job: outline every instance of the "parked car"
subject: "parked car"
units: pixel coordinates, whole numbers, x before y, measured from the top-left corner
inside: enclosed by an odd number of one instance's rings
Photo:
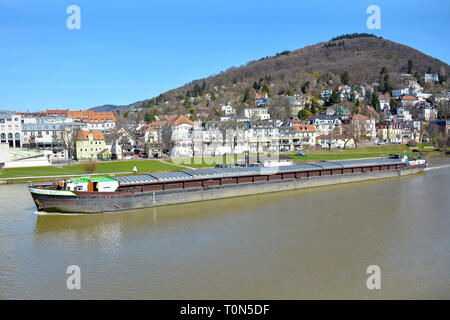
[[[380,141],[379,142],[378,140],[377,145],[386,145],[386,142]]]
[[[305,149],[301,146],[297,146],[294,148],[298,151],[301,151]]]
[[[294,155],[299,156],[308,156],[306,154],[302,153],[297,153]]]

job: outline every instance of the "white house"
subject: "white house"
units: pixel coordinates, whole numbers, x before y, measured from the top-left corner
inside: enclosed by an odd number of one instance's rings
[[[438,74],[430,74],[426,73],[424,76],[425,82],[431,82],[435,81],[435,82],[439,81],[439,79]]]
[[[180,115],[172,124],[172,132],[171,139],[174,145],[170,154],[174,157],[193,157],[193,136],[194,122],[190,120],[186,117],[184,115]]]
[[[397,121],[411,121],[412,119],[412,117],[410,113],[406,108],[401,107],[397,109],[397,113],[396,117]]]
[[[228,103],[227,105],[223,105],[221,108],[222,113],[227,116],[230,115],[234,115],[236,113],[236,109],[230,105]]]
[[[10,111],[0,111],[0,143],[8,143],[10,147],[22,147],[22,117],[14,112]]]
[[[392,96],[395,97],[399,97],[403,95],[409,95],[410,89],[409,91],[409,87],[405,87],[401,88],[398,88],[393,90],[392,92]]]
[[[255,108],[245,108],[243,111],[243,115],[249,119],[266,120],[270,119],[270,115],[268,112],[267,108],[263,107],[257,107]]]
[[[317,135],[329,135],[339,133],[341,132],[341,125],[342,125],[341,121],[337,115],[328,115],[324,114],[324,115],[320,114],[309,121],[309,125],[310,124],[314,125],[317,131]]]

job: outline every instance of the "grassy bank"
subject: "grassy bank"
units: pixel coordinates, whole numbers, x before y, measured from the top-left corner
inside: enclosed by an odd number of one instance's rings
[[[213,167],[217,164],[221,164],[223,163],[230,164],[234,164],[238,158],[244,158],[243,155],[235,156],[214,156],[199,158],[176,158],[164,160],[168,163],[178,165],[183,165],[188,166],[194,168],[204,168]]]
[[[97,163],[97,169],[92,173],[101,174],[127,172],[132,172],[133,168],[136,167],[139,173],[152,172],[166,171],[183,170],[184,168],[178,166],[155,160],[140,160],[136,161],[122,161],[100,162]],[[51,167],[40,167],[18,168],[12,168],[2,169],[0,172],[0,178],[24,177],[35,176],[50,176],[73,175],[80,175],[86,173],[81,164],[65,166],[63,168]]]
[[[146,173],[166,171],[186,170],[186,166],[194,168],[202,168],[213,167],[217,164],[224,163],[233,164],[239,159],[245,157],[242,155],[230,157],[222,156],[198,158],[184,158],[168,159],[163,161],[153,160],[122,161],[98,162],[95,174],[122,173],[132,172],[133,166],[137,168],[139,173]],[[371,158],[385,156],[391,153],[403,153],[416,156],[420,155],[426,158],[436,156],[442,156],[442,153],[434,151],[434,149],[425,144],[420,144],[415,147],[421,152],[413,152],[405,145],[374,146],[348,149],[317,150],[313,151],[303,151],[307,156],[297,156],[294,154],[285,154],[296,162],[325,161],[367,158]],[[76,175],[81,175],[86,174],[81,164],[64,166],[63,168],[49,167],[13,168],[0,170],[0,179],[7,178],[53,176]],[[32,180],[49,180],[36,178]],[[20,182],[23,180],[16,180],[13,182]]]

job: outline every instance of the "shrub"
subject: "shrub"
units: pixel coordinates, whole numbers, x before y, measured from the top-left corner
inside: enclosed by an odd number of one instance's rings
[[[407,144],[408,147],[415,147],[417,144],[415,141],[411,140],[409,140]]]
[[[81,165],[83,170],[87,173],[90,174],[97,170],[97,162],[90,160],[92,161],[86,162]]]

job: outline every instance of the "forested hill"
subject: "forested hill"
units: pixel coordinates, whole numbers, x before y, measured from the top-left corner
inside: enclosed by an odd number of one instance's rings
[[[272,56],[249,62],[244,66],[231,68],[219,74],[204,79],[200,79],[152,98],[133,103],[129,106],[121,106],[122,110],[135,106],[154,109],[157,113],[165,113],[172,112],[183,113],[201,106],[216,107],[220,104],[230,102],[238,108],[250,103],[255,94],[263,89],[273,96],[282,94],[303,93],[318,96],[323,88],[328,87],[334,88],[343,83],[349,85],[378,83],[383,81],[380,75],[383,69],[383,75],[388,74],[390,78],[389,85],[394,86],[401,84],[400,73],[409,73],[419,81],[423,78],[423,73],[437,73],[447,76],[450,70],[450,66],[439,60],[410,47],[368,34],[349,34],[333,38],[329,41],[316,44],[292,51],[284,51]],[[113,110],[117,106],[105,106],[93,108],[97,110]]]

